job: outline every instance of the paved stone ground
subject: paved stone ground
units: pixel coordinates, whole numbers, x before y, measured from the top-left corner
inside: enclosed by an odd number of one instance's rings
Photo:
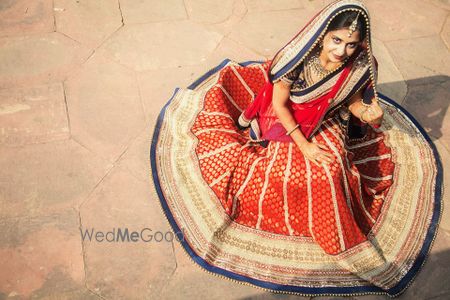
[[[177,86],[184,87],[225,58],[241,61],[270,58],[320,8],[328,1],[324,0],[183,0],[32,0],[0,0],[0,299],[192,299],[296,299],[300,297],[273,294],[212,276],[193,265],[177,243],[163,242],[114,243],[82,242],[78,228],[104,230],[121,227],[136,231],[149,226],[153,231],[167,232],[169,228],[161,212],[150,183],[148,154],[151,135],[157,114]],[[439,151],[447,174],[450,167],[450,59],[450,2],[446,0],[367,0],[373,19],[375,53],[381,63],[380,76],[381,90],[407,108],[428,131]],[[450,239],[449,198],[447,190],[444,199],[446,206],[436,241],[428,261],[403,299],[450,299]],[[385,299],[379,296],[358,297],[358,299]],[[336,299],[323,297],[313,299]]]

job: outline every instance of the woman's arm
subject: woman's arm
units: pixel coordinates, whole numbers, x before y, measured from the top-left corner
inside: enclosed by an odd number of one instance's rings
[[[290,94],[290,86],[280,80],[274,85],[272,101],[272,105],[276,115],[287,132],[291,132],[290,135],[294,142],[300,149],[306,158],[307,158],[317,165],[320,162],[332,162],[332,154],[326,152],[327,148],[325,145],[312,143],[307,140],[297,125],[296,121],[288,107],[288,103]]]
[[[287,105],[289,100],[290,94],[290,86],[285,83],[281,81],[274,84],[272,105],[275,112],[278,118],[283,126],[286,130],[288,132],[297,126],[297,124]],[[300,130],[296,129],[290,134],[296,145],[301,148],[303,144],[307,143],[308,141],[305,137]]]
[[[377,100],[375,98],[373,103],[369,106],[365,106],[361,101],[362,97],[362,91],[361,91],[352,96],[348,104],[349,109],[352,114],[363,122],[368,123],[374,125],[380,125],[383,117],[383,111],[379,105]]]

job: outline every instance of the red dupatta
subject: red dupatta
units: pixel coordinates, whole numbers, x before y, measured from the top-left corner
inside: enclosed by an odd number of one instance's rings
[[[347,63],[337,81],[331,90],[327,93],[316,99],[303,103],[299,104],[289,101],[289,108],[300,129],[306,138],[310,138],[311,135],[320,124],[330,105],[331,101],[336,95],[347,78],[352,68],[355,54],[351,60]],[[258,121],[262,139],[286,142],[293,142],[292,138],[286,134],[286,130],[275,115],[272,105],[273,87],[273,83],[269,80],[260,91],[252,103],[243,113],[245,119],[250,120],[256,117]]]

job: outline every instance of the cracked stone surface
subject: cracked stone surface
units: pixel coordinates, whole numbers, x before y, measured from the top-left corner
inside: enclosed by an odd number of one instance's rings
[[[89,194],[104,175],[112,167],[109,163],[90,152],[72,140],[57,142],[21,147],[0,147],[0,154],[0,207],[0,219],[14,217],[26,217],[53,214],[78,206]]]
[[[445,10],[450,11],[450,1],[448,0],[425,0],[428,2],[433,4],[438,7],[445,9]]]
[[[443,83],[432,83],[421,85],[413,81],[413,83],[409,89],[404,105],[405,108],[417,118],[420,123],[428,133],[429,135],[435,139],[439,139],[447,149],[450,149],[450,134],[449,130],[450,126],[450,117],[448,113],[450,103],[448,100],[450,96],[450,79]]]
[[[379,64],[378,71],[378,90],[383,94],[387,96],[395,101],[400,104],[402,103],[406,95],[407,91],[407,85],[401,73],[397,67],[388,50],[382,41],[373,38],[373,50],[378,61],[384,63]]]
[[[21,86],[35,82],[40,83],[44,82],[61,81],[72,71],[85,60],[86,60],[91,51],[74,41],[59,33],[49,33],[51,34],[33,35],[24,37],[10,38],[4,38],[0,39],[0,55],[2,62],[0,65],[0,88],[4,88],[14,86]]]
[[[11,146],[40,143],[45,142],[68,139],[70,135],[65,103],[63,87],[61,83],[52,83],[48,85],[42,85],[18,88],[0,89],[0,97],[3,101],[0,105],[0,128],[2,128],[0,135],[0,144]]]
[[[160,231],[170,239],[169,226],[161,210],[150,175],[149,158],[150,142],[158,114],[178,86],[184,88],[228,57],[236,62],[271,59],[278,49],[291,39],[318,10],[334,0],[228,0],[224,1],[188,0],[97,0],[0,0],[0,299],[332,299],[337,297],[306,297],[273,294],[203,272],[186,254],[177,241],[135,241],[113,242],[82,239],[83,230],[93,229],[105,233],[119,229],[140,232],[146,227],[153,231],[143,231],[143,238]],[[441,157],[444,170],[443,216],[430,256],[412,285],[399,299],[450,299],[448,267],[450,248],[449,194],[450,140],[449,128],[450,70],[449,64],[450,0],[399,0],[395,1],[365,0],[373,18],[374,53],[379,62],[379,90],[406,108],[428,132]],[[347,299],[380,300],[385,296],[371,295]]]
[[[7,36],[21,36],[25,34],[45,33],[54,31],[53,5],[52,0],[37,0],[33,1],[21,0],[2,0],[0,3],[0,37]]]
[[[233,12],[233,4],[242,0],[186,0],[184,1],[189,18],[197,22],[208,23],[220,23],[225,21]]]
[[[207,69],[205,65],[200,65],[196,66],[182,66],[174,68],[147,71],[139,73],[138,76],[140,91],[146,117],[153,122],[156,119],[164,105],[169,101],[177,87],[181,88],[185,88],[196,80],[197,78],[206,73]]]
[[[239,41],[239,43],[256,52],[267,57],[273,56],[280,47],[280,43],[284,45],[298,32],[311,17],[314,10],[306,9],[293,9],[284,11],[272,11],[256,13],[250,13],[245,16],[239,25],[232,30],[228,37],[235,41]],[[268,23],[267,20],[273,20]]]
[[[83,1],[61,0],[54,0],[55,10],[55,15],[57,31],[63,33],[77,41],[89,47],[95,48],[109,36],[123,25],[118,2],[109,0]]]
[[[265,0],[244,0],[249,12],[258,12],[278,10],[298,9],[306,7],[305,6],[305,2],[307,1],[298,0],[294,1],[288,0],[275,1]]]
[[[244,0],[237,0],[233,3],[232,14],[222,22],[209,24],[210,23],[202,23],[206,28],[212,31],[214,31],[224,36],[228,36],[233,29],[239,24],[248,11],[247,7],[243,1]]]
[[[136,139],[132,143],[125,152],[120,158],[117,165],[127,170],[137,179],[147,184],[151,180],[150,169],[150,158],[149,154],[152,135],[152,129],[154,128],[156,116],[146,127]]]
[[[163,22],[143,24],[126,26],[102,45],[98,52],[107,55],[122,64],[137,71],[153,70],[157,69],[200,64],[205,61],[207,56],[215,49],[221,38],[221,36],[217,33],[206,30],[201,26],[191,21],[178,21],[176,22]],[[150,38],[151,43],[147,42]]]
[[[117,299],[121,298],[134,299],[156,299],[176,267],[172,247],[171,237],[168,225],[161,214],[157,198],[151,191],[148,183],[140,181],[120,168],[115,168],[102,182],[96,190],[82,206],[80,210],[82,231],[91,230],[103,233],[105,237],[89,240],[87,234],[83,243],[85,251],[87,284],[89,288],[102,297]],[[122,230],[129,229],[130,239],[123,242],[118,235],[119,228]],[[140,237],[133,242],[134,236],[131,232],[136,232]],[[114,240],[113,230],[116,236]]]
[[[175,246],[175,255],[177,264],[177,268],[170,281],[161,292],[161,296],[165,299],[192,299],[196,298],[201,299],[223,299],[224,295],[223,291],[227,291],[226,298],[231,299],[252,299],[257,295],[262,295],[267,296],[269,294],[245,285],[238,285],[239,288],[235,288],[237,283],[235,283],[227,279],[214,276],[200,269],[200,266],[194,266],[194,262],[190,260],[178,242],[174,244]],[[210,287],[207,289],[196,289],[198,282],[202,282],[202,285]]]
[[[183,0],[171,0],[161,1],[155,0],[145,1],[125,0],[121,0],[120,4],[125,24],[141,23],[158,22],[176,20],[183,20],[188,18],[185,5]]]
[[[25,298],[51,294],[56,295],[84,290],[84,270],[81,243],[78,231],[78,214],[72,210],[65,210],[62,214],[32,218],[0,219],[0,264],[5,271],[0,272],[0,290],[6,295]]]
[[[450,294],[450,282],[448,278],[450,278],[450,269],[446,267],[450,262],[450,252],[448,248],[448,245],[450,241],[450,234],[444,230],[440,230],[438,233],[429,257],[414,281],[416,284],[411,285],[402,296],[401,298],[406,299],[420,300],[423,299],[447,299]],[[429,283],[425,285],[417,284],[417,282],[426,282]]]
[[[137,80],[134,72],[110,60],[104,58],[99,55],[94,55],[89,61],[84,64],[81,70],[68,79],[65,85],[72,136],[83,145],[97,154],[111,161],[115,161],[126,148],[129,143],[134,139],[145,126],[145,120],[139,95]]]
[[[442,81],[447,80],[450,74],[450,66],[447,62],[449,57],[449,52],[442,40],[437,35],[435,36],[389,42],[385,43],[404,78],[409,85],[412,80],[416,85],[420,80],[420,83],[435,82],[435,80]]]
[[[447,15],[447,11],[436,6],[427,4],[420,0],[401,0],[391,1],[388,6],[384,0],[369,0],[364,2],[370,11],[377,12],[371,15],[371,19],[373,23],[374,36],[383,41],[390,41],[395,40],[416,38],[439,34],[439,33]],[[414,20],[414,22],[408,22],[408,20]]]
[[[448,16],[446,21],[441,33],[441,37],[449,50],[450,48],[450,16]]]
[[[236,62],[255,61],[265,61],[266,59],[265,57],[238,43],[237,42],[226,37],[224,37],[211,55],[207,58],[207,65],[214,66],[219,64],[226,58],[227,58]]]

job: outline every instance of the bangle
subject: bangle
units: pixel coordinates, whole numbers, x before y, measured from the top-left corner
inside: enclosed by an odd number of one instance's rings
[[[298,123],[295,127],[286,133],[287,136],[291,135],[300,125]]]
[[[364,102],[362,98],[361,97],[361,101],[360,99],[362,105],[366,107],[370,107],[371,105],[372,104],[368,104]]]

